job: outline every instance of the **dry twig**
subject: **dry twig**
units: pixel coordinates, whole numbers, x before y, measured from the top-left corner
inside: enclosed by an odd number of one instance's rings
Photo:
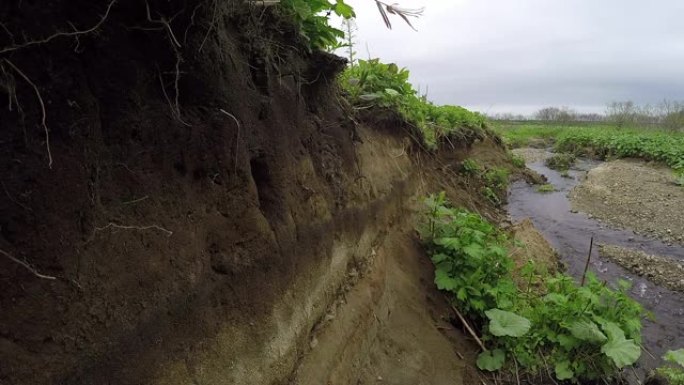
[[[475,340],[483,351],[487,351],[487,349],[483,343],[474,331],[469,325],[465,319],[460,313],[456,307],[452,305],[451,306],[452,310],[453,310],[459,319],[463,324],[469,333]]]
[[[0,249],[0,254],[4,255],[9,259],[25,268],[35,276],[38,278],[50,280],[56,280],[57,278],[53,276],[50,276],[39,273],[36,269],[26,262],[20,260],[16,258],[4,250]]]
[[[378,0],[375,0],[376,4],[385,24],[388,29],[393,29],[389,18],[387,14],[394,14],[400,16],[412,29],[416,30],[411,23],[408,17],[418,17],[423,14],[424,8],[420,8],[412,9],[400,7],[398,4],[388,4]]]

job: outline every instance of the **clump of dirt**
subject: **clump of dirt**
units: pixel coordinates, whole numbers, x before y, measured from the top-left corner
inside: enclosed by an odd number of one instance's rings
[[[664,256],[650,255],[642,251],[614,245],[600,245],[599,249],[600,255],[613,261],[636,274],[644,277],[659,285],[663,285],[673,290],[677,291],[684,292],[684,262],[675,260]]]
[[[545,160],[545,165],[551,169],[560,171],[567,170],[572,166],[573,166],[576,160],[576,156],[574,154],[566,153],[558,153],[553,155]]]
[[[635,232],[660,238],[666,242],[684,244],[684,189],[675,184],[675,178],[671,170],[665,166],[650,164],[637,160],[618,160],[602,164],[588,172],[586,179],[572,190],[569,196],[574,210],[586,212],[599,219],[619,227],[633,229]]]
[[[511,226],[510,231],[512,237],[515,241],[512,248],[510,256],[514,261],[518,269],[529,261],[534,262],[536,266],[546,269],[549,273],[553,274],[558,270],[559,262],[558,255],[541,233],[535,228],[530,218],[527,218]]]

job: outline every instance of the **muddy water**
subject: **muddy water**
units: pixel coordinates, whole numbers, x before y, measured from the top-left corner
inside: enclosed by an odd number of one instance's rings
[[[645,349],[657,358],[653,358],[647,353],[643,354],[639,364],[643,370],[652,368],[660,364],[660,357],[666,350],[684,347],[684,295],[656,285],[641,277],[636,276],[617,265],[600,257],[596,245],[601,243],[618,245],[638,249],[650,254],[663,255],[684,261],[684,249],[680,246],[669,246],[659,241],[634,234],[632,231],[614,229],[584,213],[573,213],[567,196],[568,192],[582,180],[588,170],[599,164],[595,162],[581,160],[574,169],[569,172],[570,178],[562,178],[559,172],[547,168],[542,161],[528,164],[528,167],[546,176],[558,191],[545,194],[538,193],[535,186],[530,186],[523,182],[514,183],[509,192],[508,212],[514,221],[529,217],[546,238],[558,251],[570,274],[576,277],[581,277],[589,249],[590,238],[594,236],[594,246],[590,268],[600,278],[614,283],[619,277],[633,282],[631,295],[647,309],[655,314],[655,321],[645,320],[642,334]]]

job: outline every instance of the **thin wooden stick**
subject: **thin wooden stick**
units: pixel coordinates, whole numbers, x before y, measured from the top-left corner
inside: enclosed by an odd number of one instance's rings
[[[581,282],[581,286],[584,286],[587,272],[590,263],[593,245],[593,239],[594,239],[593,235],[591,236],[589,252],[587,258]]]
[[[518,367],[517,361],[514,356],[513,359],[514,357],[515,370],[517,385],[520,385],[520,381]]]
[[[476,341],[480,347],[483,351],[487,351],[487,349],[483,343],[464,318],[460,313],[455,306],[451,305],[452,309],[463,324],[469,333]]]

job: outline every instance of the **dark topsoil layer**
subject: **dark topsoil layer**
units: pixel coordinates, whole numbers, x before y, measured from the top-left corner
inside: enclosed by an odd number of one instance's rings
[[[347,210],[358,197],[355,189],[354,126],[342,113],[327,84],[345,62],[325,54],[309,55],[298,42],[294,30],[268,10],[252,9],[238,2],[178,1],[148,1],[152,23],[148,20],[144,1],[120,1],[114,5],[100,29],[88,35],[65,37],[3,53],[0,60],[4,100],[14,102],[11,110],[0,109],[0,178],[4,199],[0,200],[0,249],[55,280],[41,279],[5,255],[0,256],[0,382],[4,384],[144,383],[158,363],[188,354],[198,340],[211,337],[222,323],[260,320],[274,300],[312,260],[329,258],[325,252],[336,230],[353,232],[363,213]],[[0,4],[0,19],[8,31],[0,30],[0,47],[10,47],[63,30],[90,28],[106,12],[107,2],[63,0],[45,3],[13,0]],[[44,131],[40,122],[41,110],[35,92],[24,76],[36,85],[45,104],[53,163],[49,169]],[[313,194],[318,195],[318,205],[307,204]]]
[[[359,137],[330,85],[345,62],[331,55],[307,53],[293,28],[274,14],[274,9],[251,8],[241,2],[156,0],[145,2],[120,0],[107,11],[108,1],[60,0],[46,2],[11,0],[0,3],[0,84],[11,107],[0,110],[0,215],[0,384],[143,384],[163,362],[185,360],[190,372],[202,366],[192,360],[193,352],[215,336],[224,325],[256,325],[272,316],[272,306],[299,277],[330,259],[330,247],[340,234],[354,234],[375,215],[359,172],[354,146]],[[106,14],[106,19],[94,33],[45,39],[56,32],[91,28]],[[33,85],[44,102],[52,162],[49,168],[41,107]],[[27,41],[43,39],[50,42],[19,47]],[[442,165],[459,159],[447,156]],[[34,272],[57,279],[38,278]],[[491,151],[503,158],[501,149]]]

